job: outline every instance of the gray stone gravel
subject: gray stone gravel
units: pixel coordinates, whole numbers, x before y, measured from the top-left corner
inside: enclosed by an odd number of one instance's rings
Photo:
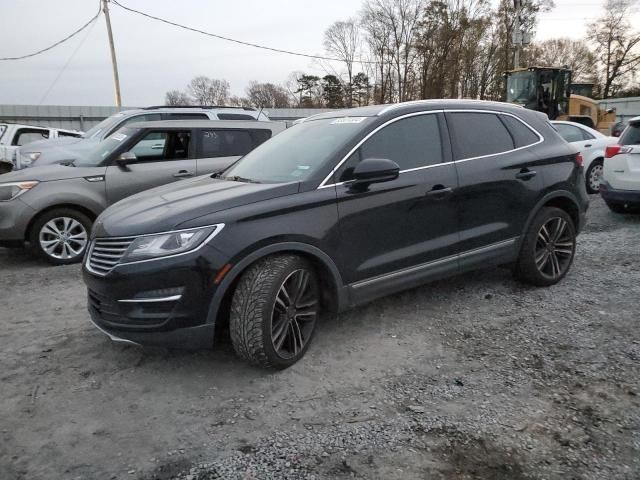
[[[0,479],[10,479],[244,479],[296,479],[373,478],[595,480],[640,479],[640,215],[623,216],[610,213],[599,198],[593,197],[588,226],[579,238],[578,254],[571,272],[561,284],[543,290],[516,284],[506,269],[477,271],[383,299],[323,322],[305,359],[283,372],[264,372],[237,361],[227,340],[219,338],[214,351],[192,353],[142,349],[112,344],[87,323],[84,291],[77,266],[50,269],[22,253],[0,249],[0,385]]]

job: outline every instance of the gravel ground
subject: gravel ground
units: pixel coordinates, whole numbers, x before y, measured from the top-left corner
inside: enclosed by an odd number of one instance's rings
[[[393,479],[640,479],[640,216],[611,214],[599,198],[593,197],[587,228],[579,238],[578,254],[571,272],[561,284],[544,290],[516,284],[506,269],[492,269],[445,280],[381,300],[323,322],[306,357],[291,369],[274,373],[255,369],[236,360],[228,340],[219,339],[215,351],[190,353],[114,345],[88,323],[79,266],[50,268],[21,251],[0,250],[0,466],[0,479],[98,478],[155,479],[370,478]]]

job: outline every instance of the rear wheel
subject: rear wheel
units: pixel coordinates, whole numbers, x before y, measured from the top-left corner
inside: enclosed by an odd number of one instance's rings
[[[57,265],[77,263],[81,261],[87,247],[89,233],[92,223],[91,219],[84,214],[76,210],[67,208],[58,208],[45,213],[36,220],[31,230],[30,241],[37,254],[51,263]]]
[[[585,177],[586,184],[586,188],[588,193],[593,194],[598,193],[600,188],[600,181],[602,176],[603,170],[603,163],[601,159],[598,159],[593,161],[587,170]]]
[[[546,207],[540,210],[532,222],[523,241],[520,254],[514,273],[519,280],[538,286],[548,286],[559,282],[567,273],[573,261],[576,245],[576,235],[573,220],[565,211],[554,207]]]
[[[256,263],[242,275],[232,298],[230,321],[231,339],[236,353],[241,357],[260,366],[270,368],[285,368],[295,363],[305,354],[314,332],[320,305],[319,283],[315,271],[308,261],[296,255],[285,254],[268,257]]]

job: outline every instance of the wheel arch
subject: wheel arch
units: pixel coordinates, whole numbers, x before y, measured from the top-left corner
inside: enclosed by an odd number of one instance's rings
[[[90,218],[93,222],[97,218],[98,214],[92,210],[84,206],[79,205],[72,203],[63,203],[49,206],[39,211],[33,215],[28,224],[24,234],[25,236],[25,241],[29,241],[31,237],[32,230],[33,226],[39,218],[47,213],[57,209],[67,209],[76,210]]]
[[[268,256],[276,254],[295,253],[309,260],[317,270],[322,289],[322,301],[331,314],[336,313],[347,305],[347,294],[342,281],[342,277],[331,257],[317,247],[308,244],[297,242],[281,242],[259,248],[244,256],[241,261],[234,265],[220,283],[214,294],[209,307],[206,323],[215,324],[226,311],[230,305],[232,295],[238,280],[244,271],[256,262]]]

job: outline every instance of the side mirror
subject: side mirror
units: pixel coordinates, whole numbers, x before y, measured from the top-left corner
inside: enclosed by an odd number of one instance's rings
[[[116,158],[115,163],[121,168],[126,169],[128,164],[134,163],[138,160],[135,154],[131,152],[124,152]]]
[[[400,169],[398,164],[391,160],[378,158],[367,158],[358,163],[354,169],[353,173],[354,181],[353,186],[366,186],[373,183],[380,183],[394,180],[398,178]]]

